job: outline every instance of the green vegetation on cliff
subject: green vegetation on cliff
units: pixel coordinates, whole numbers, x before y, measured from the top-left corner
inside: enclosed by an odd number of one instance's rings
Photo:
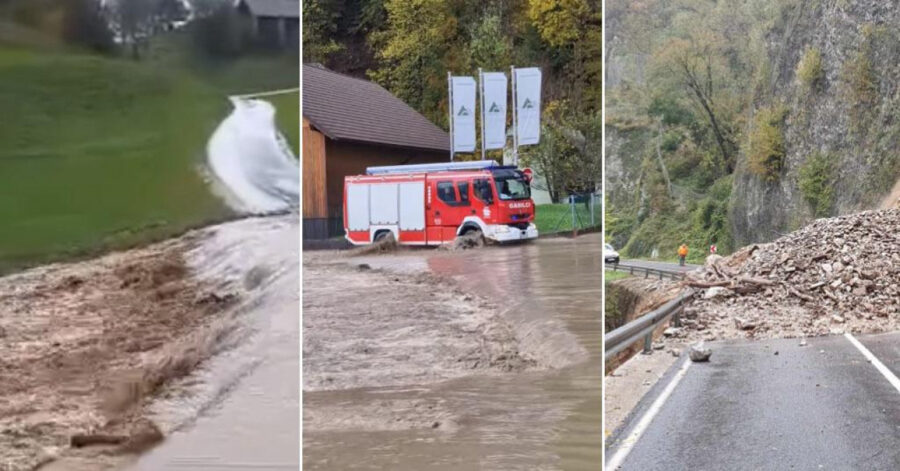
[[[606,142],[608,213],[615,218],[608,231],[613,243],[624,248],[623,256],[668,256],[680,242],[688,243],[694,255],[715,243],[723,254],[748,243],[769,241],[816,218],[873,208],[900,177],[900,140],[898,76],[894,58],[900,53],[900,13],[875,0],[836,2],[710,0],[646,1],[609,0],[606,4],[608,39]]]
[[[821,87],[825,77],[822,61],[823,61],[820,51],[816,48],[807,48],[798,64],[796,74],[799,81],[811,92],[818,91]]]
[[[750,171],[767,181],[776,181],[780,177],[784,164],[785,155],[784,122],[788,110],[783,105],[776,105],[771,107],[765,107],[757,111],[752,122],[752,126],[747,139],[748,143],[746,154]]]
[[[830,213],[833,203],[834,165],[834,157],[827,154],[817,153],[809,158],[800,169],[799,176],[799,186],[805,198],[812,207],[816,216],[825,216]]]

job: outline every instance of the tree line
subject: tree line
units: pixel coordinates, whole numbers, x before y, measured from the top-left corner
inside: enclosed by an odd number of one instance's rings
[[[198,51],[214,57],[235,56],[255,46],[247,25],[242,24],[231,0],[0,0],[0,21],[6,20],[58,39],[64,44],[107,55],[126,55],[138,61],[148,50],[150,41],[154,36],[186,26]]]

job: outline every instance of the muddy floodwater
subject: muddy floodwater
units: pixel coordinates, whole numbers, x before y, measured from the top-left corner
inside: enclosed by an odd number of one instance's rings
[[[210,360],[152,405],[151,416],[168,435],[164,442],[140,458],[128,471],[219,469],[274,469],[296,470],[299,462],[297,419],[299,412],[299,363],[297,349],[300,335],[297,315],[299,304],[297,289],[299,282],[299,225],[295,215],[272,218],[251,219],[221,226],[194,255],[195,264],[204,268],[211,278],[240,285],[244,302],[236,314],[241,334],[233,346]]]
[[[602,236],[590,235],[574,239],[547,239],[528,244],[459,252],[417,251],[433,274],[453,279],[461,289],[493,302],[517,337],[521,348],[537,359],[540,367],[497,374],[474,374],[436,382],[395,386],[304,392],[305,410],[352,410],[360,404],[380,404],[391,409],[393,420],[415,420],[416,416],[438,417],[433,427],[357,427],[351,426],[319,427],[304,432],[304,469],[463,469],[596,470],[601,464],[602,443],[601,408],[602,361],[601,266]],[[382,256],[388,266],[392,256]],[[364,417],[353,419],[364,424]]]

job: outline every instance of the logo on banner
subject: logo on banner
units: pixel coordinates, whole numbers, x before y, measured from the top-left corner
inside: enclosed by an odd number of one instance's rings
[[[501,112],[500,111],[500,109],[496,102],[492,102],[492,104],[490,108],[489,107],[488,112],[495,113]]]
[[[534,106],[531,100],[526,98],[526,99],[522,107],[524,109],[530,109],[534,108]]]
[[[458,116],[469,116],[470,113],[465,106],[462,106],[460,109],[459,113],[458,111]]]

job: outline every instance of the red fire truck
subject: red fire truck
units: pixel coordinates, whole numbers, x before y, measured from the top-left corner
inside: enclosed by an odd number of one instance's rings
[[[502,166],[493,161],[447,163],[369,167],[366,175],[344,177],[344,226],[346,238],[355,245],[369,244],[391,234],[400,244],[415,245],[438,245],[452,241],[457,237],[477,230],[484,238],[499,242],[517,241],[537,238],[538,234],[534,221],[535,208],[530,193],[531,170],[523,171],[511,166]]]

